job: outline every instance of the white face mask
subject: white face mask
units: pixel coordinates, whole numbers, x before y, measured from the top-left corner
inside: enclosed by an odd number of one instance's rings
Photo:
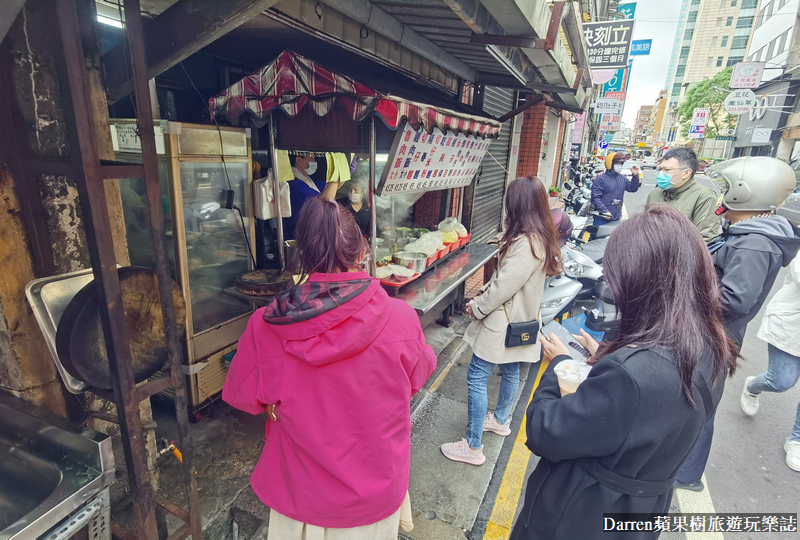
[[[623,166],[622,164],[614,164],[613,167],[614,172],[619,173],[621,173]]]
[[[351,203],[356,204],[362,202],[363,198],[363,193],[349,193],[348,197]]]
[[[317,169],[317,165],[316,161],[312,161],[305,170],[306,174],[311,175],[315,173]]]

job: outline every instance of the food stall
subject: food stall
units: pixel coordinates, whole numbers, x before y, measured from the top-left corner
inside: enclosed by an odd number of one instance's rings
[[[231,356],[255,306],[249,300],[224,292],[232,288],[236,277],[254,268],[252,241],[254,234],[251,193],[252,174],[249,129],[187,124],[157,120],[155,129],[163,208],[171,270],[181,290],[186,307],[186,330],[183,342],[184,373],[187,379],[188,401],[192,415],[215,399],[221,392],[227,370],[225,361]],[[131,265],[153,269],[155,264],[144,181],[141,177],[119,179]],[[141,144],[135,120],[111,119],[110,123],[113,147],[118,161],[141,163]],[[170,393],[159,396],[170,399]]]
[[[304,57],[286,50],[275,61],[232,86],[209,102],[211,114],[218,120],[237,125],[249,125],[262,134],[257,137],[266,144],[254,151],[268,151],[270,164],[279,164],[281,150],[302,155],[334,152],[357,156],[352,174],[364,173],[371,216],[369,236],[372,254],[370,273],[380,278],[387,292],[413,306],[425,326],[443,314],[448,319],[462,283],[496,254],[495,246],[470,244],[468,232],[455,215],[437,216],[420,225],[415,210],[421,196],[436,190],[460,190],[471,183],[477,175],[491,139],[499,134],[501,124],[495,120],[409,101],[393,95],[379,93],[344,75],[332,72]],[[275,209],[278,217],[270,223],[276,237],[278,271],[284,271],[288,265],[279,203]],[[242,294],[242,298],[263,306],[271,300],[270,295]],[[281,176],[272,174],[272,193],[281,193]]]

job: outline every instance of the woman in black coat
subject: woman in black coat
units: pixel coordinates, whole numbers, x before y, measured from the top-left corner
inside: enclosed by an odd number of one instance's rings
[[[591,539],[657,539],[658,531],[604,532],[604,513],[668,513],[675,476],[720,400],[725,378],[735,371],[738,353],[723,329],[722,312],[713,264],[702,238],[691,222],[671,207],[658,204],[622,223],[609,239],[605,257],[605,278],[621,316],[619,333],[613,340],[599,345],[585,333],[580,339],[593,354],[590,374],[574,393],[562,397],[553,367],[569,356],[566,348],[554,334],[541,340],[546,355],[552,359],[527,410],[527,447],[541,459],[528,481],[524,505],[510,539],[586,540]]]

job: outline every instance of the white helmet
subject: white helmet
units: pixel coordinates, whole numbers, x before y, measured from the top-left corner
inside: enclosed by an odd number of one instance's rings
[[[796,180],[795,172],[787,163],[775,158],[763,156],[745,156],[722,162],[707,169],[706,173],[718,186],[722,194],[722,201],[725,207],[731,210],[760,212],[773,211],[783,204],[795,188]]]

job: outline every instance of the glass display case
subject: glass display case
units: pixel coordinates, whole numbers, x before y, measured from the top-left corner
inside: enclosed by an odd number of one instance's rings
[[[186,124],[161,121],[155,126],[165,223],[172,273],[183,292],[187,307],[187,328],[184,344],[185,371],[188,378],[189,400],[191,407],[199,407],[221,392],[226,369],[225,358],[232,353],[254,307],[251,303],[227,292],[232,289],[236,277],[253,269],[253,253],[254,225],[251,195],[252,169],[248,131],[244,129]],[[142,178],[119,179],[131,265],[155,268],[144,182]],[[113,143],[117,161],[141,162],[141,151],[135,122],[126,120],[111,120]]]

